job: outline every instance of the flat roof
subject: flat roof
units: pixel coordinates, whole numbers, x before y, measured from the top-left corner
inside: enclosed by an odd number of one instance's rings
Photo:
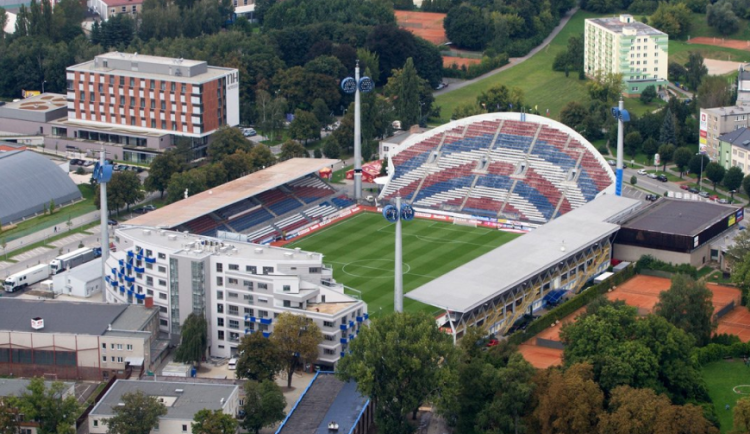
[[[46,93],[23,99],[19,101],[6,103],[1,107],[4,109],[16,110],[43,113],[59,109],[65,107],[67,111],[67,99],[66,95],[53,93]]]
[[[88,282],[93,280],[102,278],[102,258],[99,257],[71,269],[66,270],[61,274]]]
[[[335,422],[339,425],[339,433],[349,433],[356,424],[368,400],[356,390],[356,383],[352,381],[346,383],[336,378],[334,374],[329,372],[319,372],[308,388],[299,399],[293,410],[275,434],[329,434],[328,423]]]
[[[76,65],[70,66],[66,69],[69,72],[88,72],[109,73],[117,76],[138,78],[139,79],[150,79],[183,83],[200,84],[227,75],[227,73],[237,69],[207,65],[205,71],[192,76],[186,74],[182,75],[170,75],[162,73],[141,71],[135,71],[110,67],[97,66],[94,59]],[[145,64],[168,65],[179,66],[189,68],[198,66],[207,62],[203,61],[171,58],[138,54],[136,58],[132,53],[125,53],[111,52],[102,54],[96,56],[97,59],[119,59],[136,60]]]
[[[338,312],[342,311],[356,304],[355,302],[338,302],[334,303],[321,303],[309,304],[305,310],[311,312],[317,312],[327,314],[334,314]]]
[[[622,224],[623,228],[687,236],[695,236],[708,227],[725,217],[736,212],[736,207],[708,202],[684,200],[677,200],[665,198],[646,208],[640,213]]]
[[[31,381],[30,379],[18,379],[20,378],[6,379],[0,379],[0,397],[19,396],[28,391],[27,388]],[[75,383],[71,382],[64,382],[63,394],[71,388],[75,387]],[[55,382],[52,381],[45,381],[45,387],[48,388]]]
[[[640,204],[638,200],[612,195],[604,195],[555,219],[548,223],[485,254],[407,293],[406,297],[434,306],[457,312],[466,312],[527,280],[539,272],[575,254],[599,239],[615,232],[620,228],[617,222],[625,216],[633,213]]]
[[[586,19],[586,21],[595,24],[615,33],[623,33],[624,29],[629,28],[635,30],[636,34],[627,36],[658,36],[660,35],[667,36],[667,34],[652,27],[644,23],[637,21],[634,17],[630,16],[631,20],[630,22],[622,22],[619,15],[615,17],[607,17]]]
[[[81,302],[63,302],[43,299],[39,300],[0,297],[0,330],[54,334],[59,333],[97,335],[103,335],[110,324],[117,324],[117,320],[128,310],[149,310],[141,306],[122,304],[112,304]],[[44,319],[44,328],[39,330],[31,329],[31,318],[40,317]],[[123,319],[140,314],[136,312],[129,312]],[[140,330],[142,325],[138,325],[132,329]]]
[[[167,414],[160,419],[169,419],[192,420],[197,412],[203,409],[219,410],[224,408],[232,394],[239,388],[235,385],[186,383],[178,382],[117,380],[111,388],[89,414],[95,416],[114,416],[113,408],[121,402],[122,395],[139,391],[148,396],[157,397],[170,397],[175,399],[171,406],[167,406]]]
[[[206,191],[194,195],[128,221],[129,224],[165,228],[173,228],[180,225],[240,201],[317,171],[323,168],[332,166],[341,160],[329,159],[293,158]]]
[[[737,105],[733,106],[720,107],[705,109],[701,109],[701,111],[714,115],[725,116],[750,113],[750,106],[742,106]]]

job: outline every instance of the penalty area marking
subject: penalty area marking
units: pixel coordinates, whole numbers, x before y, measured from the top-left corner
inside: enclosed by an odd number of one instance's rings
[[[733,388],[734,393],[742,395],[750,395],[750,385],[738,385]]]

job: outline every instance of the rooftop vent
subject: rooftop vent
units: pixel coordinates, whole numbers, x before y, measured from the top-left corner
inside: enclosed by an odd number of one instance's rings
[[[284,255],[284,256],[288,258],[292,258],[293,257],[293,253],[289,252],[285,252]]]
[[[31,319],[31,325],[32,329],[36,330],[40,330],[44,328],[44,322],[43,318],[39,317],[36,317]]]
[[[175,393],[176,393],[180,394],[184,392],[184,389],[175,389]]]
[[[172,241],[176,241],[177,237],[176,235],[168,235],[168,239]]]
[[[145,229],[143,230],[143,234],[149,236],[147,235],[151,235],[151,230]]]
[[[263,248],[259,247],[257,248],[255,248],[255,253],[258,254],[262,254],[263,252]]]
[[[300,253],[301,252],[301,248],[297,247],[294,249],[296,253]]]

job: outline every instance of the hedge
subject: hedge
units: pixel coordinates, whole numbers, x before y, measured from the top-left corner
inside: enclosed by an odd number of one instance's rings
[[[482,75],[488,72],[503,66],[509,63],[509,56],[505,53],[501,53],[498,55],[493,57],[483,56],[481,63],[459,68],[454,63],[451,67],[443,68],[443,77],[466,79],[472,79]]]
[[[534,321],[524,331],[517,331],[508,337],[509,342],[518,345],[535,336],[545,329],[549,327],[557,321],[566,317],[582,307],[586,305],[599,296],[606,293],[612,287],[620,284],[629,279],[635,275],[635,266],[631,264],[620,272],[614,275],[605,281],[596,285],[591,286],[576,296],[549,311],[548,313]]]
[[[707,346],[693,349],[691,356],[692,361],[701,365],[720,360],[729,357],[742,357],[747,355],[750,356],[750,343],[744,343],[741,342],[730,345],[725,345],[714,343],[708,344]]]
[[[684,264],[674,265],[660,260],[650,255],[644,255],[637,261],[636,268],[636,272],[640,273],[644,270],[652,270],[670,273],[685,274],[697,280],[698,272],[697,268],[689,264]]]

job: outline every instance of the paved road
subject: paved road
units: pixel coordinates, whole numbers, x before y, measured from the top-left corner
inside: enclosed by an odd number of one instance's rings
[[[511,68],[525,61],[537,53],[551,42],[564,27],[572,16],[578,11],[578,6],[569,11],[561,20],[559,24],[553,30],[543,41],[541,44],[534,48],[526,55],[522,57],[509,59],[510,63],[473,79],[453,83],[450,86],[432,93],[436,97],[470,85],[489,77]]]
[[[668,83],[669,88],[675,91],[679,94],[683,94],[687,95],[688,98],[693,99],[695,95],[691,92],[679,88],[671,82]]]

